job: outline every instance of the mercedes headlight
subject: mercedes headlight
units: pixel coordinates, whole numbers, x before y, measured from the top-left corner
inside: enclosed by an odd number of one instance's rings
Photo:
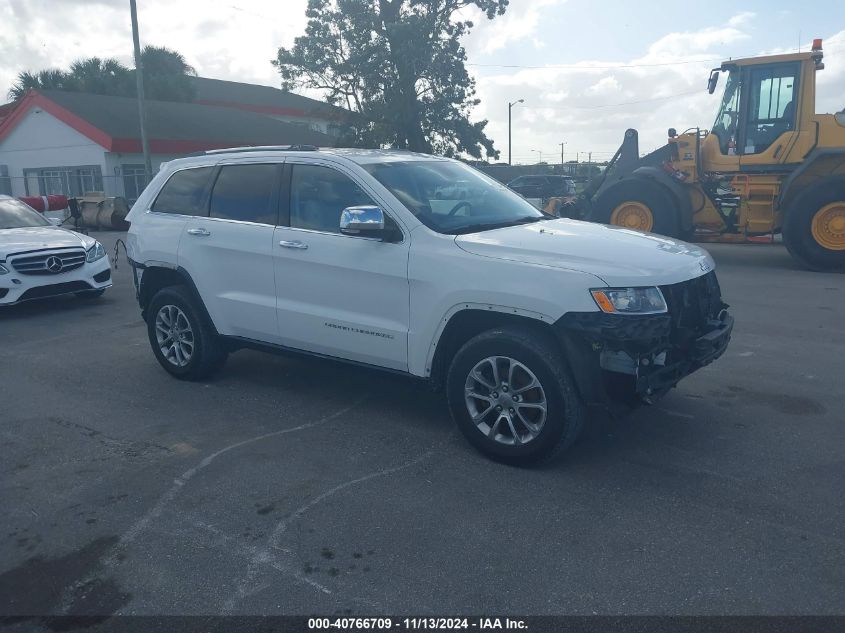
[[[89,263],[94,262],[104,257],[105,257],[106,253],[104,248],[101,243],[97,241],[94,246],[89,249],[86,254],[86,261]]]
[[[0,275],[8,274],[10,272],[8,268],[2,264],[0,264]]]
[[[617,314],[632,314],[636,315],[666,313],[667,305],[660,289],[656,287],[634,287],[632,288],[620,288],[594,289],[590,291],[596,303],[603,312]]]

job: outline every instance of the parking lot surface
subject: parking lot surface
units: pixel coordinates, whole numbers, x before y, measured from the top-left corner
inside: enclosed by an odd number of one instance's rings
[[[242,351],[232,355],[223,371],[209,383],[181,383],[163,372],[151,354],[122,252],[114,287],[96,303],[65,298],[0,309],[0,527],[0,615],[21,614],[707,614],[845,614],[845,412],[842,383],[845,342],[845,276],[800,271],[780,245],[711,245],[724,295],[736,319],[734,340],[723,358],[686,379],[661,402],[620,420],[595,419],[585,439],[553,464],[522,470],[490,462],[473,451],[453,426],[442,397],[412,380],[337,363]],[[97,234],[110,249],[119,233]]]

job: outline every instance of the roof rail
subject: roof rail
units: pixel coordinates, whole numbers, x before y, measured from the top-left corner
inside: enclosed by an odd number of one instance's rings
[[[208,150],[203,153],[207,154],[240,153],[270,151],[318,151],[318,147],[313,145],[303,144],[294,144],[290,145],[268,146],[251,146]]]

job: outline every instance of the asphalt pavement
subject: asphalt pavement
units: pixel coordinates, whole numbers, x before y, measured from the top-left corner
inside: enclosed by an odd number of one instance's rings
[[[661,402],[620,420],[595,418],[586,437],[561,459],[539,468],[521,469],[492,463],[472,450],[452,425],[444,401],[422,383],[337,363],[240,351],[209,383],[181,383],[162,371],[151,354],[122,252],[114,287],[96,302],[64,298],[0,309],[0,615],[77,614],[845,614],[845,421],[842,378],[845,367],[845,276],[802,271],[780,245],[711,245],[723,291],[736,321],[733,341],[723,358],[686,379]],[[110,248],[121,234],[103,232],[97,236]]]

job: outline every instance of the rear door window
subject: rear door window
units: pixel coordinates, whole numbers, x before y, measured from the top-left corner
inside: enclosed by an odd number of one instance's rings
[[[152,206],[151,210],[160,213],[176,214],[196,216],[206,215],[207,211],[206,203],[209,181],[213,168],[209,166],[182,170],[173,174],[164,186]]]
[[[214,185],[210,205],[210,217],[274,225],[277,219],[276,207],[273,203],[275,189],[279,179],[279,167],[274,164],[247,164],[243,165],[231,165],[222,167]]]

